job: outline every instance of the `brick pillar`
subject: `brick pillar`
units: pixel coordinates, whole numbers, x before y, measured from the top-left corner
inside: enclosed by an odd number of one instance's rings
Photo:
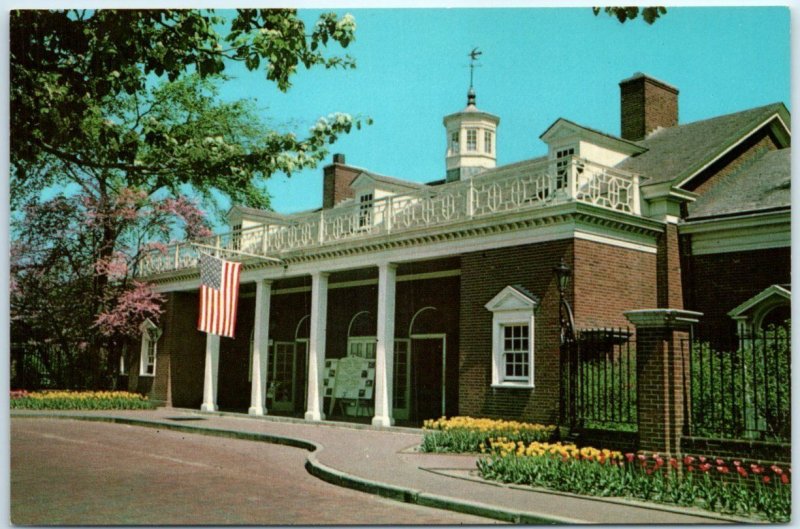
[[[636,328],[637,379],[639,444],[641,450],[673,455],[680,454],[680,441],[684,424],[684,396],[689,393],[689,346],[681,342],[688,339],[692,325],[697,322],[702,313],[676,309],[647,309],[626,312],[625,316]]]
[[[657,304],[659,308],[684,309],[681,269],[681,259],[679,239],[677,225],[667,221],[664,233],[659,236],[657,244]]]

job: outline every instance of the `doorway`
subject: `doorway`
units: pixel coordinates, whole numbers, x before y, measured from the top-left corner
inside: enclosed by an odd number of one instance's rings
[[[446,334],[416,334],[411,336],[411,369],[412,379],[411,383],[413,418],[416,422],[421,423],[427,419],[437,419],[446,414]]]

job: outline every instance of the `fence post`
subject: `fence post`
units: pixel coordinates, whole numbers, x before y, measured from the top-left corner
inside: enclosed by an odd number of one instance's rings
[[[639,444],[640,450],[662,454],[675,455],[681,453],[680,444],[685,418],[684,398],[690,392],[689,367],[690,352],[686,350],[682,355],[681,341],[688,339],[693,324],[697,323],[703,313],[676,309],[648,309],[624,312],[626,317],[636,327],[637,359],[636,365]]]

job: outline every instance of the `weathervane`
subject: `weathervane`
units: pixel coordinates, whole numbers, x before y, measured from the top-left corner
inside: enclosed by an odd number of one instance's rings
[[[481,66],[475,63],[483,52],[479,51],[479,50],[476,46],[468,55],[470,58],[470,89],[473,88],[474,68]]]

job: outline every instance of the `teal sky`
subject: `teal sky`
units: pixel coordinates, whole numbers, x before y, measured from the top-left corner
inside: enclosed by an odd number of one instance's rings
[[[639,19],[624,25],[605,15],[595,17],[589,7],[570,8],[468,9],[335,9],[356,16],[356,41],[345,50],[357,60],[356,70],[300,70],[289,93],[281,93],[257,72],[249,72],[236,64],[225,71],[235,78],[223,84],[221,98],[252,98],[268,120],[302,133],[319,117],[336,111],[373,118],[374,124],[340,139],[330,151],[345,153],[348,163],[382,174],[422,182],[443,178],[445,143],[442,116],[464,108],[469,80],[467,53],[476,45],[484,52],[475,74],[478,107],[501,117],[497,140],[498,165],[542,155],[547,151],[539,136],[559,116],[613,134],[619,134],[619,81],[640,70],[680,88],[680,123],[685,123],[779,101],[790,107],[790,62],[789,9],[785,7],[670,7],[668,14],[649,27]],[[321,206],[322,167],[292,175],[274,174],[268,185],[276,211],[287,213]],[[300,10],[303,18],[312,23],[320,11]]]

